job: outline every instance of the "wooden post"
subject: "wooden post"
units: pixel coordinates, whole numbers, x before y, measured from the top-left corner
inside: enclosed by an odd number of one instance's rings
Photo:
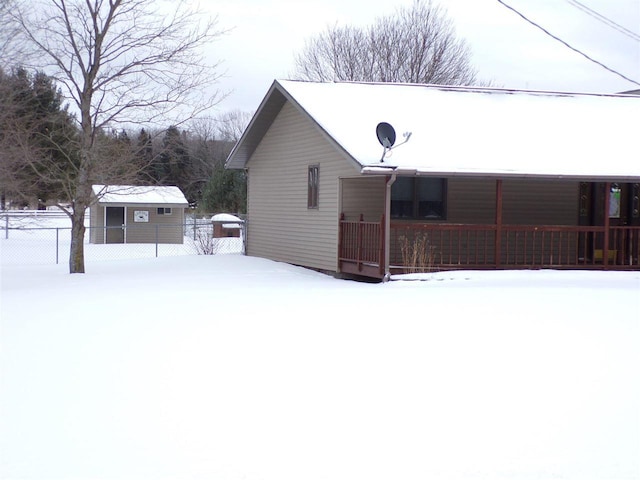
[[[496,179],[496,196],[495,219],[495,223],[496,227],[495,232],[495,264],[496,268],[501,268],[501,252],[502,230],[503,201],[503,190],[502,179]]]
[[[379,255],[379,273],[384,276],[385,270],[385,236],[386,238],[385,232],[386,230],[385,215],[383,214],[380,221],[380,235],[379,240],[380,244]]]
[[[391,242],[391,190],[392,186],[396,180],[396,174],[391,175],[386,177],[385,184],[385,208],[383,230],[384,228],[384,272],[383,281],[388,281],[390,278],[390,262],[391,254],[390,252]]]
[[[339,233],[338,242],[338,267],[341,268],[341,259],[344,258],[344,251],[343,253],[344,245],[344,226],[343,224],[345,217],[344,213],[341,213],[339,219],[339,230],[338,235]]]
[[[610,202],[611,182],[605,183],[604,202],[604,230],[603,253],[603,265],[604,269],[608,269],[609,259],[609,243],[610,223],[609,210],[610,206]]]
[[[363,232],[363,215],[361,212],[359,219],[358,229],[357,234],[357,263],[358,271],[362,271],[362,254]]]

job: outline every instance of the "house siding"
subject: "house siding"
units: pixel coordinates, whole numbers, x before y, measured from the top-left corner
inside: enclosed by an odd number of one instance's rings
[[[450,178],[447,182],[447,198],[446,202],[447,216],[446,223],[495,224],[495,202],[496,184],[495,180],[481,179],[457,178]]]
[[[345,178],[341,180],[342,184],[341,189],[341,211],[345,216],[345,220],[351,221],[358,220],[362,213],[364,221],[379,221],[385,210],[385,195],[386,181],[385,177],[371,177],[369,178]]]
[[[578,200],[579,182],[528,180],[503,180],[503,223],[519,225],[577,225],[578,217]],[[447,217],[444,223],[467,224],[495,224],[496,181],[492,179],[449,178],[447,184]],[[357,220],[360,214],[364,215],[364,221],[377,221],[384,212],[384,196],[385,180],[382,176],[373,178],[342,178],[341,201],[341,213],[344,213],[347,220]]]
[[[578,202],[579,182],[528,180],[503,180],[503,224],[524,225],[578,225]],[[447,223],[494,224],[495,220],[496,181],[487,179],[461,179],[457,178],[448,180],[447,208],[448,212]]]
[[[503,206],[502,225],[555,225],[574,226],[578,225],[578,206],[579,182],[530,180],[503,180]],[[427,223],[439,223],[481,225],[495,225],[496,179],[449,178],[447,189],[447,221],[436,221]],[[454,231],[428,233],[430,243],[438,245],[434,250],[434,259],[436,263],[447,264],[451,258],[459,259],[462,264],[477,260],[491,264],[495,262],[495,232],[470,232],[464,235]],[[502,242],[502,262],[530,263],[534,257],[534,248],[541,248],[539,243],[534,247],[533,240],[523,249],[523,239],[505,233]],[[402,264],[401,243],[407,239],[411,242],[414,234],[402,229],[397,229],[391,239],[391,252],[392,264],[397,265]],[[577,245],[574,238],[567,238],[562,246],[555,242],[549,237],[543,247],[549,258],[558,258],[562,250],[576,249]],[[395,221],[396,224],[424,223],[418,220],[411,221]],[[516,259],[506,252],[520,251],[520,257]]]
[[[579,189],[579,182],[528,180],[504,180],[503,185],[503,223],[521,225],[578,225]]]
[[[289,103],[285,103],[269,130],[265,135],[247,164],[249,181],[248,188],[247,254],[323,270],[337,271],[338,220],[339,216],[339,178],[354,175],[357,171],[341,153],[329,143],[314,124]],[[307,178],[309,165],[319,165],[319,208],[307,209]]]

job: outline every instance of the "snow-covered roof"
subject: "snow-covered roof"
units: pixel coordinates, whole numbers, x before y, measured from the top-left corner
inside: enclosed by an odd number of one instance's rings
[[[400,84],[360,83],[325,83],[290,81],[275,81],[245,133],[230,155],[227,163],[230,168],[243,168],[285,101],[289,101],[310,118],[336,147],[353,160],[363,174],[388,174],[391,170],[402,174],[526,177],[533,176],[559,178],[640,179],[640,150],[637,143],[637,123],[640,116],[640,97],[629,95],[561,93],[479,88]],[[381,121],[393,125],[397,135],[396,147],[385,155],[376,135],[376,127]],[[409,141],[402,145],[404,132],[412,132]]]
[[[243,220],[236,216],[229,214],[225,213],[222,213],[211,216],[211,220],[213,222],[232,222],[241,223],[244,221]]]
[[[223,223],[221,227],[228,229],[241,229],[241,224],[245,222],[238,217],[233,215],[224,213],[220,213],[212,216],[211,221],[216,223],[225,222],[233,222],[231,223]]]
[[[117,204],[155,204],[187,206],[188,202],[181,190],[175,186],[154,186],[106,185],[93,185],[93,193],[100,198],[99,203],[104,204],[110,203]]]

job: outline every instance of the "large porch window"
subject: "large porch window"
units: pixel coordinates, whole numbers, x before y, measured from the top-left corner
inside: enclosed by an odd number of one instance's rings
[[[391,191],[391,217],[399,219],[408,219],[441,220],[446,218],[446,207],[445,203],[446,193],[446,179],[442,178],[422,177],[398,177],[392,186]]]

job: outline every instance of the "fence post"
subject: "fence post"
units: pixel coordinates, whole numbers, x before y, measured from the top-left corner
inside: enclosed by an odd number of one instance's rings
[[[8,239],[9,237],[9,216],[7,212],[5,215],[5,239]]]
[[[56,265],[59,264],[59,228],[56,228]]]
[[[194,243],[196,240],[197,220],[197,215],[194,210],[193,220],[194,219],[193,233],[193,237]]]
[[[158,230],[159,226],[157,223],[155,226],[155,253],[156,259],[158,256],[158,248],[159,238],[159,234]]]

